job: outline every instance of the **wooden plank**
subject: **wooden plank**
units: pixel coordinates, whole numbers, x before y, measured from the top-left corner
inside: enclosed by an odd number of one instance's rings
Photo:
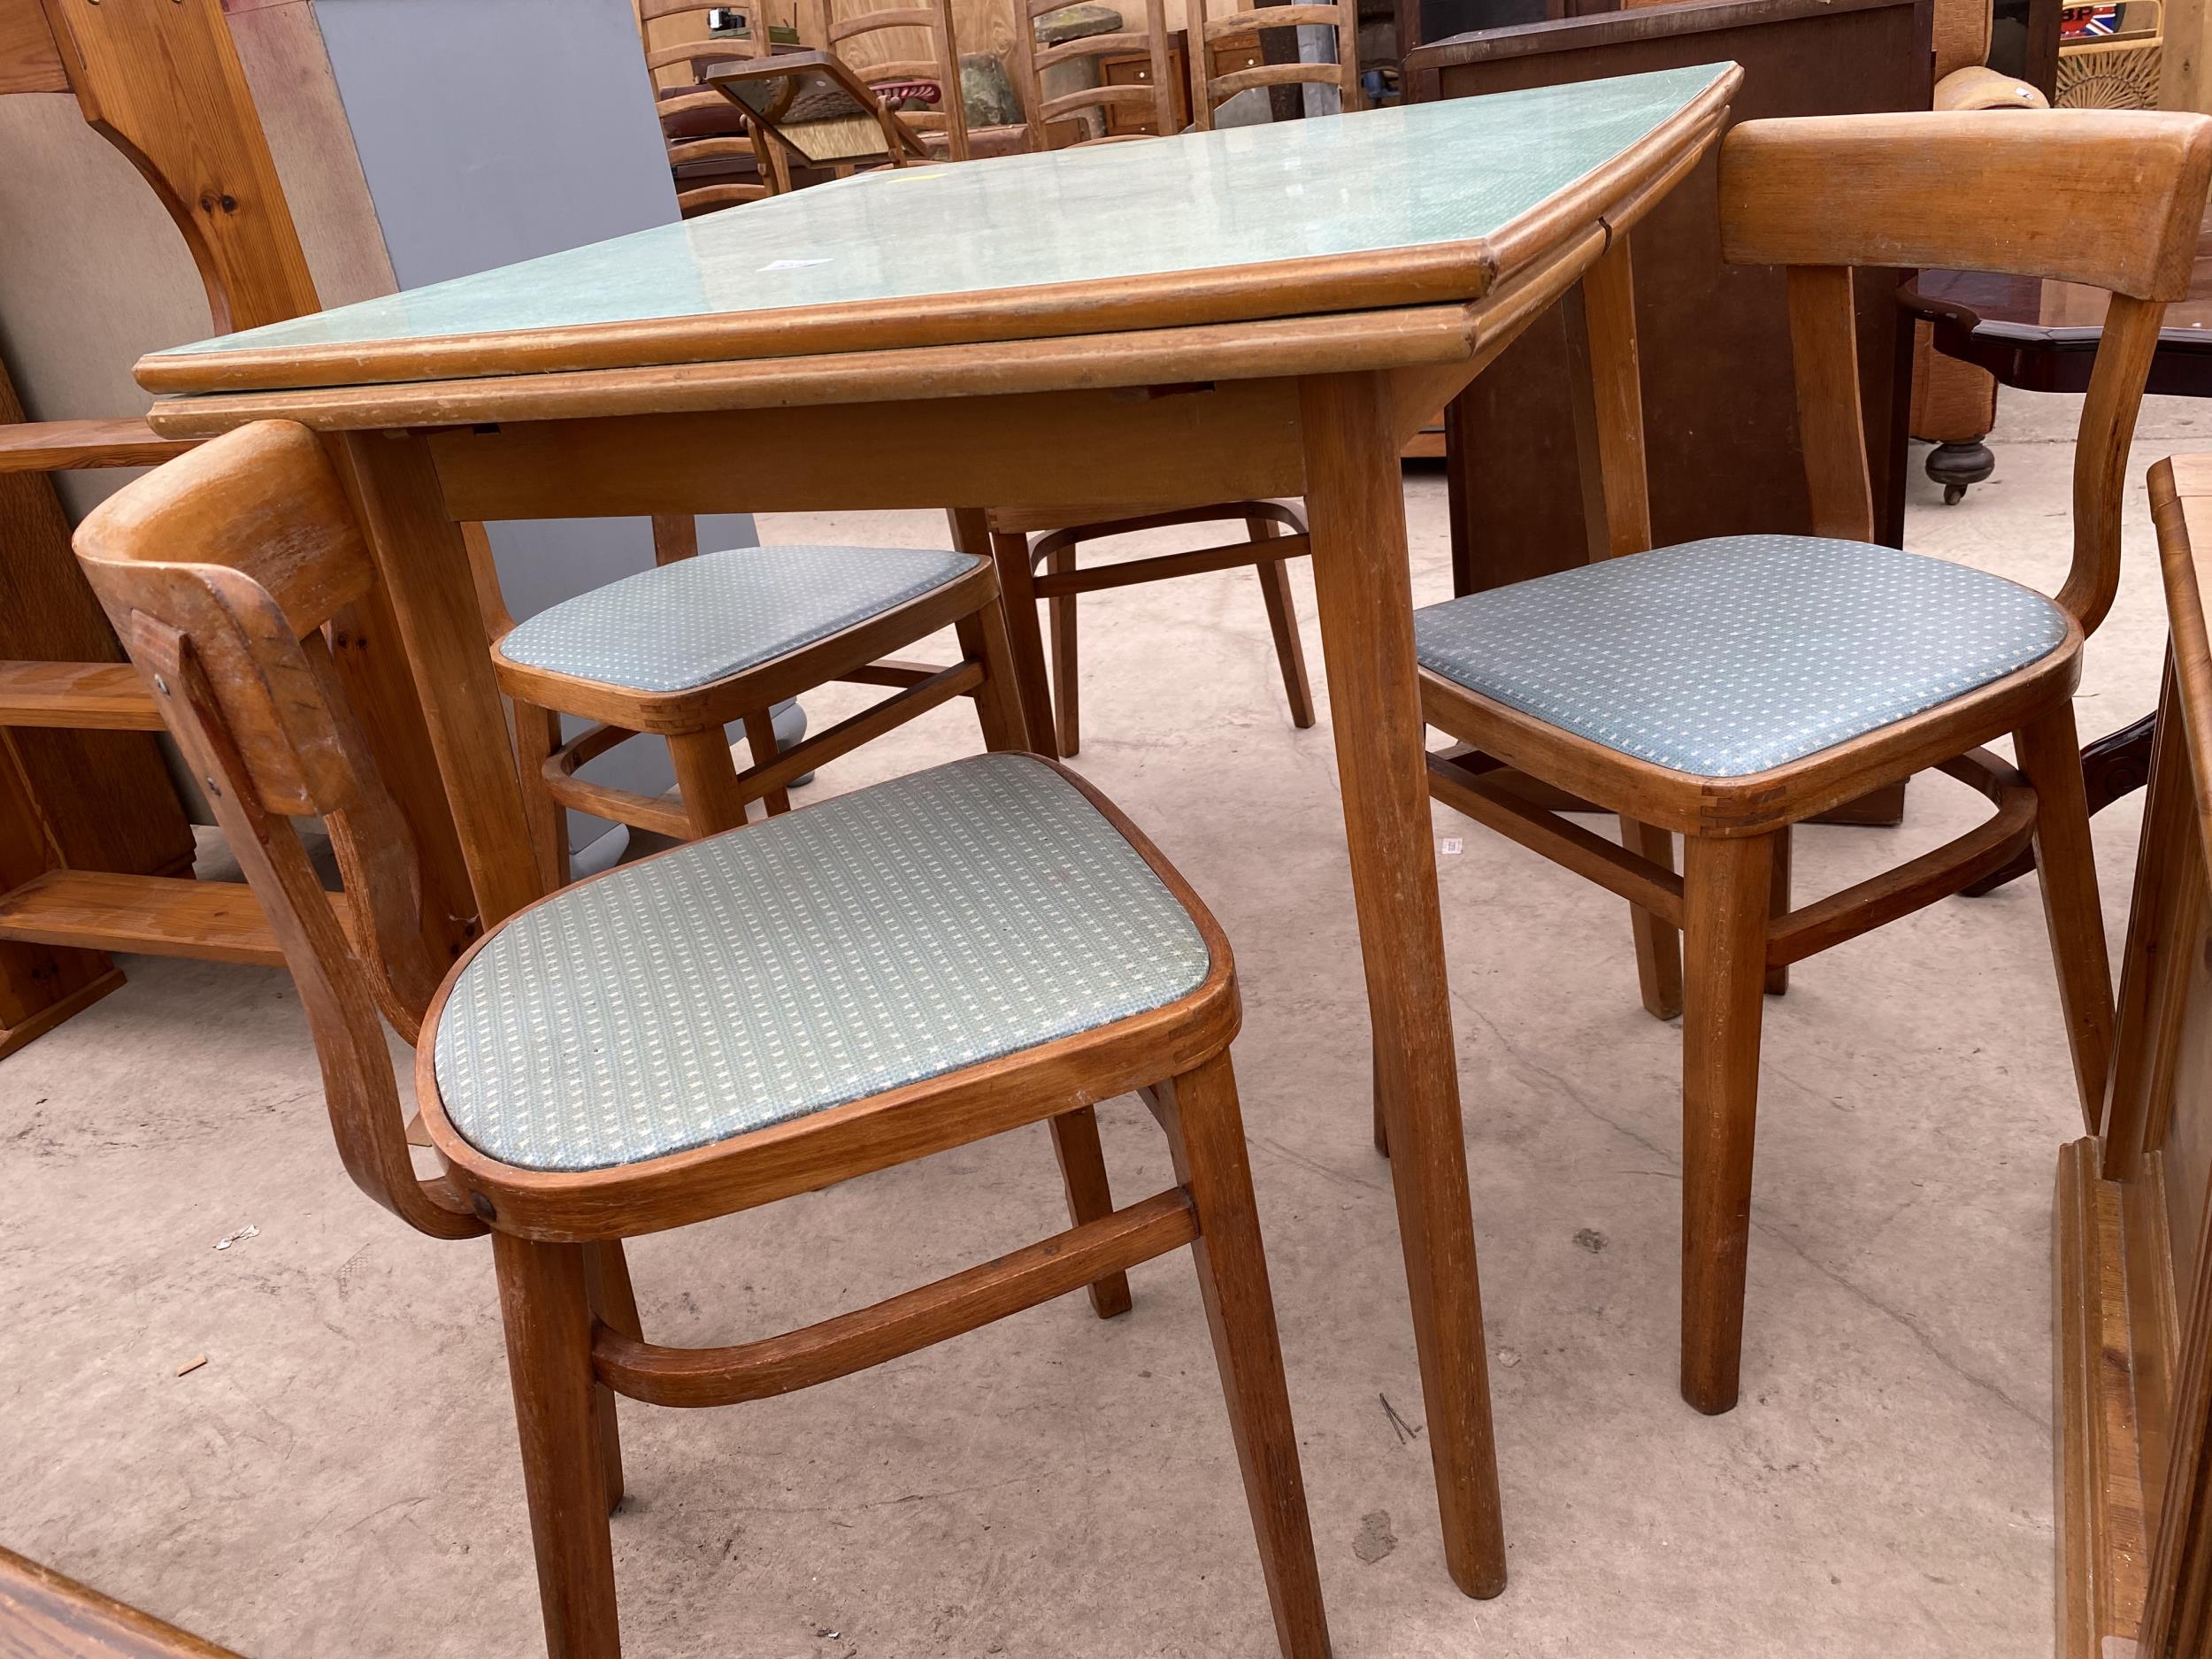
[[[0,662],[0,726],[160,732],[162,720],[136,669],[127,664]]]
[[[13,1659],[237,1659],[235,1655],[4,1548],[0,1548],[0,1654]]]
[[[47,944],[278,967],[285,965],[280,949],[250,889],[242,884],[57,869],[0,896],[0,938]],[[333,903],[343,912],[342,898],[333,895]]]
[[[41,473],[79,469],[154,465],[191,449],[194,441],[165,437],[154,432],[142,417],[105,419],[82,419],[44,422],[17,422],[0,426],[0,473],[27,472]]]
[[[38,0],[0,0],[0,96],[20,93],[68,92],[69,85],[60,56]]]

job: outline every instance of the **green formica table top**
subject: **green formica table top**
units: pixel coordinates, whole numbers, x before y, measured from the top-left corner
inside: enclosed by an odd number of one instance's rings
[[[625,339],[639,342],[637,361],[667,363],[807,349],[811,322],[968,318],[964,339],[1036,334],[1041,312],[1054,333],[1089,333],[1224,318],[1306,315],[1394,303],[1386,278],[1419,268],[1418,298],[1477,298],[1499,274],[1498,244],[1579,180],[1664,149],[1688,119],[1723,99],[1734,68],[1724,64],[1218,132],[867,173],[588,246],[155,354],[140,363],[141,382],[159,392],[349,384],[424,376],[617,365]],[[995,334],[987,318],[997,311],[1025,320]],[[423,346],[443,347],[442,366],[426,370]],[[893,333],[876,344],[924,343]]]

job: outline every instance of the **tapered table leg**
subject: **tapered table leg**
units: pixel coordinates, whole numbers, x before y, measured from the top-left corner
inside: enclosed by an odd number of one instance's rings
[[[532,843],[512,747],[488,653],[488,633],[474,588],[460,526],[447,517],[434,467],[419,441],[394,434],[348,434],[340,441],[414,682],[414,687],[482,925],[488,929],[542,894],[542,864]],[[410,802],[410,817],[437,803]]]
[[[1376,373],[1310,378],[1301,397],[1312,559],[1369,1001],[1448,1565],[1455,1582],[1471,1596],[1494,1596],[1505,1586],[1506,1571],[1480,1303],[1424,757],[1424,727],[1415,662],[1403,499],[1389,384]]]

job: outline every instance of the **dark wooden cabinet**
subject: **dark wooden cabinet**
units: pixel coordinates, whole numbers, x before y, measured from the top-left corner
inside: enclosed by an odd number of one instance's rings
[[[1662,545],[1718,534],[1808,531],[1810,512],[1800,459],[1783,278],[1778,271],[1724,265],[1719,257],[1716,155],[1710,155],[1634,232],[1637,304],[1655,538]],[[1406,61],[1407,95],[1416,101],[1471,96],[1733,59],[1747,71],[1732,119],[1927,108],[1931,89],[1930,0],[1724,0],[1563,19],[1457,37],[1417,49]],[[1455,586],[1463,592],[1579,565],[1586,549],[1562,321],[1555,314],[1540,320],[1452,405],[1448,423]],[[1893,303],[1898,273],[1857,273],[1862,384],[1878,534],[1893,542],[1901,532],[1910,336]]]

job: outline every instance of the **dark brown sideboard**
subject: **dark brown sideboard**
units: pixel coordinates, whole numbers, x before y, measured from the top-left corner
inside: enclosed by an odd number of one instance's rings
[[[1800,461],[1783,280],[1779,271],[1725,266],[1719,258],[1716,154],[1639,225],[1633,241],[1654,537],[1662,544],[1718,534],[1806,531],[1810,516]],[[1457,97],[1733,59],[1747,70],[1732,119],[1928,108],[1932,86],[1931,0],[1724,0],[1567,18],[1463,35],[1417,49],[1405,61],[1407,95],[1415,101]],[[1540,320],[1452,406],[1447,420],[1455,590],[1464,593],[1581,564],[1587,549],[1562,319],[1555,314]],[[1910,339],[1893,299],[1899,273],[1862,272],[1858,284],[1861,371],[1879,534],[1894,542],[1901,531]]]

